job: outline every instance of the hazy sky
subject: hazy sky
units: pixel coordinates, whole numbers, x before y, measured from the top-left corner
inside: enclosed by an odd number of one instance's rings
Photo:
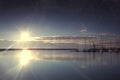
[[[10,37],[17,36],[16,39],[19,35],[20,31],[24,31],[27,29],[29,30],[33,37],[34,36],[47,36],[66,35],[80,35],[80,31],[81,27],[85,27],[88,30],[92,32],[100,32],[114,33],[118,34],[120,33],[119,29],[120,31],[120,1],[118,0],[0,0],[0,38],[3,39],[10,39],[12,38]]]

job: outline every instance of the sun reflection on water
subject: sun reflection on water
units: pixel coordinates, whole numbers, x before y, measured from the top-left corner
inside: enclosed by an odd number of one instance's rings
[[[26,66],[30,61],[34,59],[34,57],[30,51],[28,50],[24,50],[20,53],[19,58],[20,66]]]

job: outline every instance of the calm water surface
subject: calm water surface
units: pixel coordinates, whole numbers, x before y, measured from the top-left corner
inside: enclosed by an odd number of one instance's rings
[[[22,51],[12,51],[0,52],[0,80],[120,80],[120,54],[118,53],[85,53],[79,52],[61,51],[32,51],[24,50]]]

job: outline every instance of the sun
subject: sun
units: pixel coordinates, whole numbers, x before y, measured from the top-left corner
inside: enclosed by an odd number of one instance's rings
[[[22,32],[21,34],[20,41],[30,41],[31,37],[30,39],[30,35],[29,32]]]

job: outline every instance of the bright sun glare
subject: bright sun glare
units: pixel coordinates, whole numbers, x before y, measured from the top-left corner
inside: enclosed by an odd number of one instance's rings
[[[30,61],[31,60],[33,59],[33,55],[29,52],[31,51],[25,50],[23,50],[22,53],[21,52],[19,57],[20,59],[20,65],[23,66],[27,65]]]
[[[20,41],[29,41],[30,39],[30,34],[27,32],[22,32],[21,35]]]

